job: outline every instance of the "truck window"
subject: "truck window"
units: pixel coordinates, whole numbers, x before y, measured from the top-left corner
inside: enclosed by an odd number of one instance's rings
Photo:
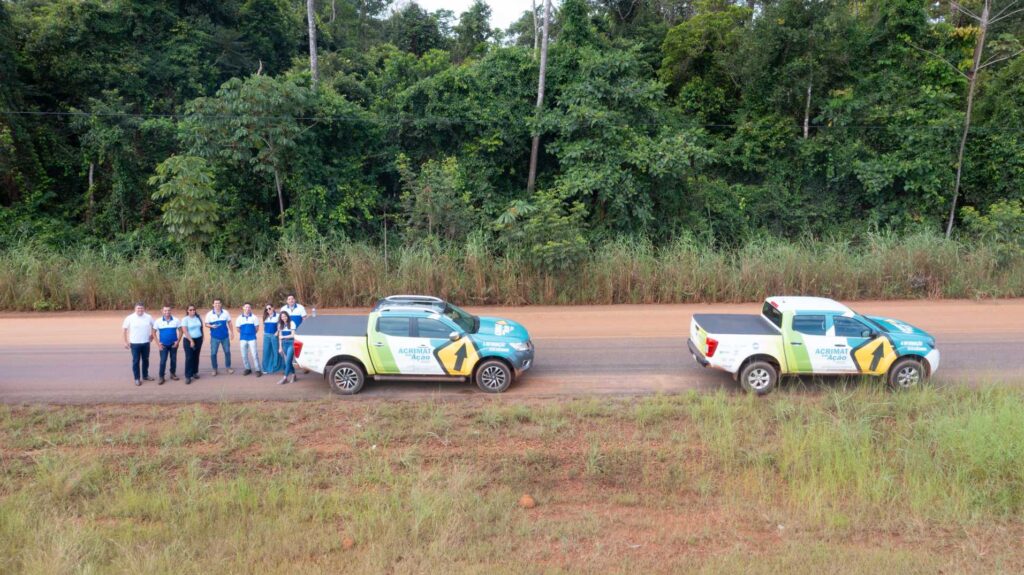
[[[382,334],[390,336],[403,337],[410,337],[410,318],[404,317],[380,317],[377,322],[377,331]]]
[[[836,337],[870,337],[872,330],[858,320],[842,316],[834,316],[833,321]]]
[[[793,330],[806,335],[826,335],[825,322],[825,315],[795,315],[793,319]]]
[[[436,339],[447,339],[453,330],[442,322],[431,318],[416,318],[417,330],[417,337]]]
[[[783,317],[781,312],[776,308],[766,301],[763,307],[762,314],[777,327],[781,330]]]

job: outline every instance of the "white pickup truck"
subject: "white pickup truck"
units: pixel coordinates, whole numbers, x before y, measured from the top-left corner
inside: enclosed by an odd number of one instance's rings
[[[788,374],[855,374],[885,376],[890,386],[897,388],[913,388],[939,368],[940,354],[935,347],[935,338],[922,330],[895,319],[860,315],[841,303],[826,298],[776,296],[765,299],[761,315],[715,314],[696,314],[692,317],[688,349],[700,365],[723,370],[732,374],[746,391],[761,395],[769,393],[777,386],[780,376]]]

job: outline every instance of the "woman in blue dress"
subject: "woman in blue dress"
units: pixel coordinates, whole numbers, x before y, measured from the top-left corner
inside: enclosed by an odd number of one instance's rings
[[[277,333],[278,316],[274,307],[268,304],[265,308],[263,315],[264,334],[263,345],[262,367],[263,373],[276,373],[282,371],[284,367],[282,358],[279,351],[279,343]]]
[[[294,339],[296,326],[286,311],[279,312],[277,329],[279,342],[279,348],[280,355],[284,363],[284,376],[278,383],[278,385],[295,382],[295,373],[293,364],[294,360]]]

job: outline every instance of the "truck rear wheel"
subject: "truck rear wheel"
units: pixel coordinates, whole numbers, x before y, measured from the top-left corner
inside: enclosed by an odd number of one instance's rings
[[[918,360],[911,358],[905,358],[895,362],[888,373],[887,380],[888,384],[892,389],[899,390],[904,390],[916,387],[926,378],[926,374],[923,364]]]
[[[776,386],[779,378],[778,369],[772,364],[766,361],[752,361],[744,366],[739,373],[739,381],[742,387],[745,391],[759,395],[765,395],[772,392]]]
[[[350,395],[358,393],[363,388],[365,381],[365,374],[359,365],[350,361],[343,361],[331,366],[328,372],[328,380],[332,392],[342,395]]]
[[[510,368],[502,361],[493,359],[482,362],[475,372],[474,380],[477,385],[482,391],[490,393],[501,393],[508,389],[512,382],[513,376]]]

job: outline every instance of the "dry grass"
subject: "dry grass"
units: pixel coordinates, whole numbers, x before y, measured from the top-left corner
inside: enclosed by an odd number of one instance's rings
[[[764,400],[721,393],[539,403],[478,398],[451,402],[324,401],[282,404],[219,404],[194,406],[0,407],[0,573],[252,573],[351,573],[718,572],[854,573],[1021,572],[1024,560],[1019,544],[1024,530],[1024,395],[1006,390],[945,390],[896,395],[869,387],[811,395],[785,392]],[[537,508],[525,510],[516,503],[524,492],[535,497]]]
[[[431,243],[392,249],[387,256],[376,246],[352,242],[305,244],[283,242],[265,257],[238,260],[195,255],[164,257],[145,252],[128,256],[114,252],[74,248],[61,252],[26,244],[0,253],[0,310],[123,309],[140,299],[155,306],[168,299],[179,306],[220,296],[230,307],[246,302],[280,301],[285,293],[297,293],[302,301],[322,306],[367,306],[380,296],[395,293],[431,293],[469,305],[737,302],[760,300],[765,293],[814,294],[848,300],[871,298],[1014,297],[1024,295],[1024,260],[1002,261],[994,249],[984,245],[968,245],[925,234],[908,236],[868,235],[856,243],[830,239],[799,242],[772,239],[754,240],[738,250],[718,249],[683,240],[657,249],[647,241],[622,239],[595,246],[579,267],[558,277],[545,275],[514,254],[495,254],[479,241],[441,247]]]

